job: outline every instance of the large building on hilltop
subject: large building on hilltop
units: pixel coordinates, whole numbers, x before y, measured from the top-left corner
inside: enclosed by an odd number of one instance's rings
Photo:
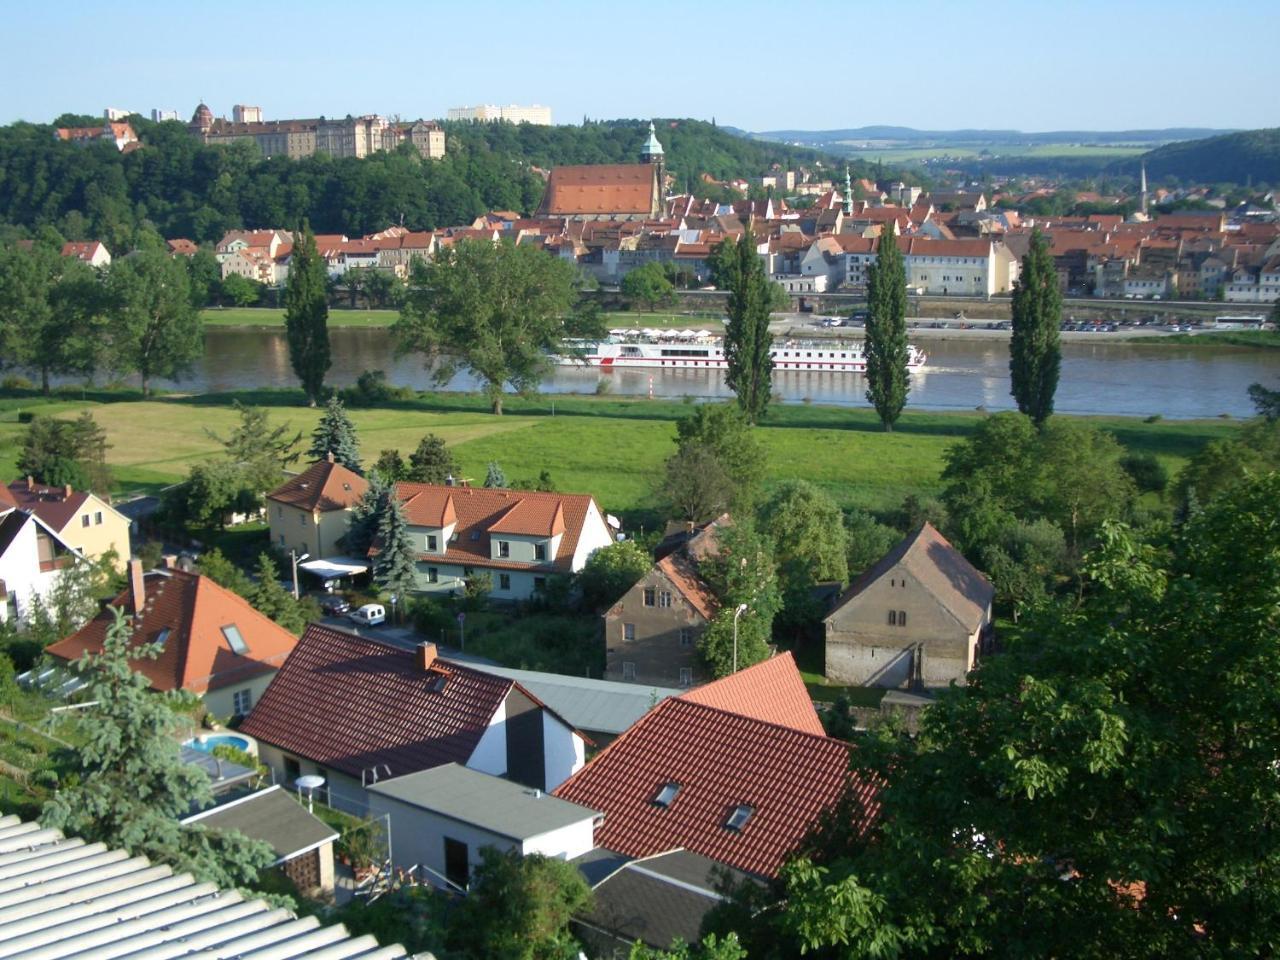
[[[237,105],[232,120],[216,118],[206,104],[200,103],[187,127],[204,144],[223,145],[238,142],[253,142],[266,157],[283,156],[298,160],[322,151],[335,158],[364,157],[376,152],[392,150],[407,141],[425,158],[440,159],[445,155],[445,135],[439,125],[431,121],[420,120],[410,123],[398,123],[377,115],[328,119],[324,118],[264,121],[260,107]]]
[[[642,149],[639,164],[613,164],[562,166],[552,169],[537,217],[563,217],[573,220],[644,220],[657,218],[663,214],[663,190],[665,174],[665,154],[651,122],[648,139]]]
[[[502,121],[515,124],[524,123],[539,125],[552,125],[551,108],[536,104],[526,106],[513,104],[500,106],[489,104],[484,105],[456,107],[447,110],[447,119],[451,121],[489,122]]]

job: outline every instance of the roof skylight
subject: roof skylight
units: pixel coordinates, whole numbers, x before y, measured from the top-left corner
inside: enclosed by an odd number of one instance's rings
[[[664,808],[670,808],[680,789],[680,784],[673,781],[669,781],[663,785],[654,797],[652,801],[654,805]]]
[[[232,624],[221,627],[221,631],[228,644],[232,651],[238,655],[245,655],[250,651],[237,626]]]
[[[153,642],[153,643],[158,649],[163,650],[167,641],[167,640],[171,633],[171,628],[165,627],[158,632]]]
[[[754,812],[754,808],[749,805],[743,804],[737,806],[729,816],[724,825],[728,829],[736,831],[741,831],[748,821]]]

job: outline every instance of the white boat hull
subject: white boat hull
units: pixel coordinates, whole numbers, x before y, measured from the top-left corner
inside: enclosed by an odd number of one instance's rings
[[[641,343],[602,341],[580,344],[576,352],[552,357],[557,364],[596,367],[604,371],[619,368],[635,369],[725,370],[728,366],[720,343],[695,345],[677,342],[645,342]],[[824,372],[831,373],[860,373],[866,370],[865,356],[859,347],[807,343],[784,343],[771,350],[774,371]],[[927,362],[927,354],[914,347],[909,347],[908,370],[922,370]]]

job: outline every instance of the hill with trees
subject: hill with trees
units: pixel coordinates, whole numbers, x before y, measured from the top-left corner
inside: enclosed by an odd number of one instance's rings
[[[317,233],[367,234],[397,223],[418,231],[469,222],[487,210],[502,209],[531,213],[540,202],[545,182],[539,172],[561,164],[636,162],[649,121],[622,120],[549,127],[527,125],[446,123],[447,155],[443,160],[422,160],[410,145],[361,159],[317,155],[303,160],[263,157],[254,145],[208,146],[199,143],[180,122],[154,123],[136,115],[130,119],[144,146],[123,154],[107,143],[74,144],[54,139],[54,125],[100,123],[95,118],[64,115],[50,124],[15,123],[0,129],[0,241],[51,226],[69,240],[99,239],[114,252],[130,249],[140,229],[150,228],[167,237],[185,237],[207,244],[229,229],[257,227],[296,228],[305,218]],[[678,187],[708,194],[717,188],[700,182],[702,172],[716,179],[758,176],[777,164],[788,167],[842,164],[813,150],[749,140],[696,120],[661,120],[659,134]]]
[[[1280,128],[1266,128],[1164,145],[1143,155],[1149,177],[1156,180],[1173,178],[1186,183],[1227,183],[1261,185],[1280,185]],[[1113,165],[1117,170],[1137,174],[1140,161],[1135,158]]]

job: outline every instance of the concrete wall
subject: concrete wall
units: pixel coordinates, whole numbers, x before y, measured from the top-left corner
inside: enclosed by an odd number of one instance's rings
[[[835,682],[901,688],[917,678],[926,686],[945,686],[953,681],[962,684],[975,662],[979,629],[971,632],[964,628],[907,569],[896,565],[828,617],[826,624],[826,676]],[[897,621],[905,611],[906,625],[888,623],[890,610]]]

